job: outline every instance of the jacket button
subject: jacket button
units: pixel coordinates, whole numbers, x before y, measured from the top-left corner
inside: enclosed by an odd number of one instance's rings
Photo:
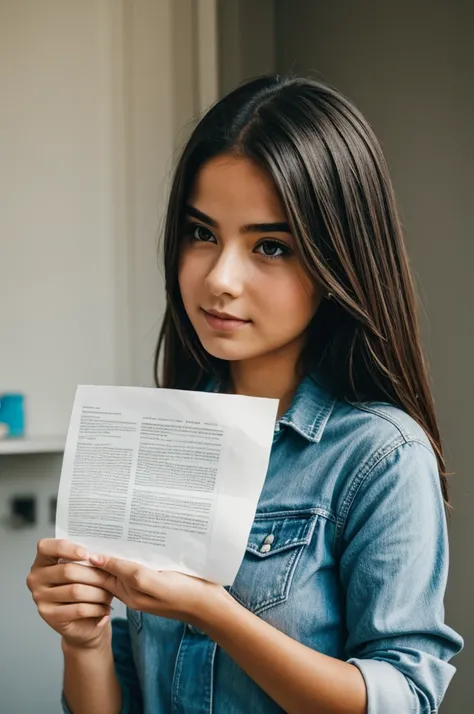
[[[267,543],[263,545],[262,545],[260,549],[261,554],[262,553],[266,553],[270,551],[271,549],[271,545]]]
[[[269,534],[265,539],[264,544],[267,544],[272,545],[275,539],[275,538],[274,534]]]

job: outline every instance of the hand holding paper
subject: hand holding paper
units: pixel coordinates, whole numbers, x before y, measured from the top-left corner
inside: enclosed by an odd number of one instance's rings
[[[102,587],[130,608],[151,614],[184,621],[191,624],[197,619],[206,620],[206,611],[212,611],[219,597],[227,597],[227,593],[220,585],[172,571],[160,572],[134,562],[101,555],[89,555],[89,562],[96,567],[108,574]]]

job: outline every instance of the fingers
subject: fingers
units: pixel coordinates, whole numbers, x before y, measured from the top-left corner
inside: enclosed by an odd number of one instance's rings
[[[38,543],[36,559],[27,578],[27,584],[40,615],[51,627],[64,637],[68,637],[80,643],[87,642],[97,637],[97,628],[103,628],[110,619],[111,601],[114,594],[103,587],[112,576],[98,569],[72,561],[83,560],[87,557],[87,549],[63,539],[43,539]]]
[[[46,590],[61,585],[73,583],[103,588],[110,577],[107,573],[91,567],[69,562],[65,564],[58,564],[46,566],[42,566],[34,565],[31,570],[26,580],[27,586],[33,595],[33,599],[37,602],[42,598]]]
[[[72,561],[85,559],[87,555],[87,549],[64,539],[43,539],[39,541],[37,548],[37,553],[34,565],[40,567],[55,564],[60,559],[68,560]]]
[[[141,567],[131,561],[116,558],[102,555],[91,554],[88,558],[91,563],[102,570],[117,576],[122,576],[130,577],[133,575],[134,571]]]
[[[105,604],[82,602],[58,606],[58,604],[49,602],[43,602],[38,605],[38,612],[44,620],[54,628],[77,620],[93,618],[102,618],[110,614],[110,606]]]
[[[110,605],[113,595],[103,589],[77,583],[64,585],[48,588],[47,593],[44,593],[44,599],[49,602],[58,603],[90,603],[95,604],[97,603]]]
[[[102,587],[106,580],[108,574],[98,569],[86,566],[76,563],[70,562],[63,564],[59,564],[43,569],[47,572],[42,574],[47,580],[48,584],[53,586],[71,583],[81,583],[85,585],[90,585],[98,587]]]
[[[151,594],[154,592],[153,586],[156,574],[155,571],[134,562],[106,556],[102,555],[89,555],[88,560],[94,565],[107,573],[109,573],[118,580],[125,582],[132,588],[141,592]]]
[[[92,568],[76,565],[74,569],[70,568],[70,564],[38,568],[33,568],[27,579],[27,585],[35,602],[38,606],[43,602],[76,602],[80,601],[101,602],[110,602],[113,594],[102,587],[111,576],[100,571],[90,572]],[[86,577],[82,576],[81,571],[86,572]],[[76,573],[80,581],[75,581]],[[81,582],[81,576],[86,582]]]

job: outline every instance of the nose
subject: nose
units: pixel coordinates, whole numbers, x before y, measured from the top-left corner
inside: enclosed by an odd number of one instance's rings
[[[236,249],[229,246],[221,250],[218,256],[206,278],[206,284],[212,295],[219,296],[226,294],[234,298],[240,296],[244,288],[245,280],[245,267],[244,262]]]

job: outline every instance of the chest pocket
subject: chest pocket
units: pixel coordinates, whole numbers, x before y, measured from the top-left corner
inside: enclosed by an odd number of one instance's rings
[[[264,514],[257,514],[250,535],[244,559],[230,592],[246,608],[257,614],[288,599],[295,572],[304,549],[310,544],[318,515],[311,511],[282,511]]]

